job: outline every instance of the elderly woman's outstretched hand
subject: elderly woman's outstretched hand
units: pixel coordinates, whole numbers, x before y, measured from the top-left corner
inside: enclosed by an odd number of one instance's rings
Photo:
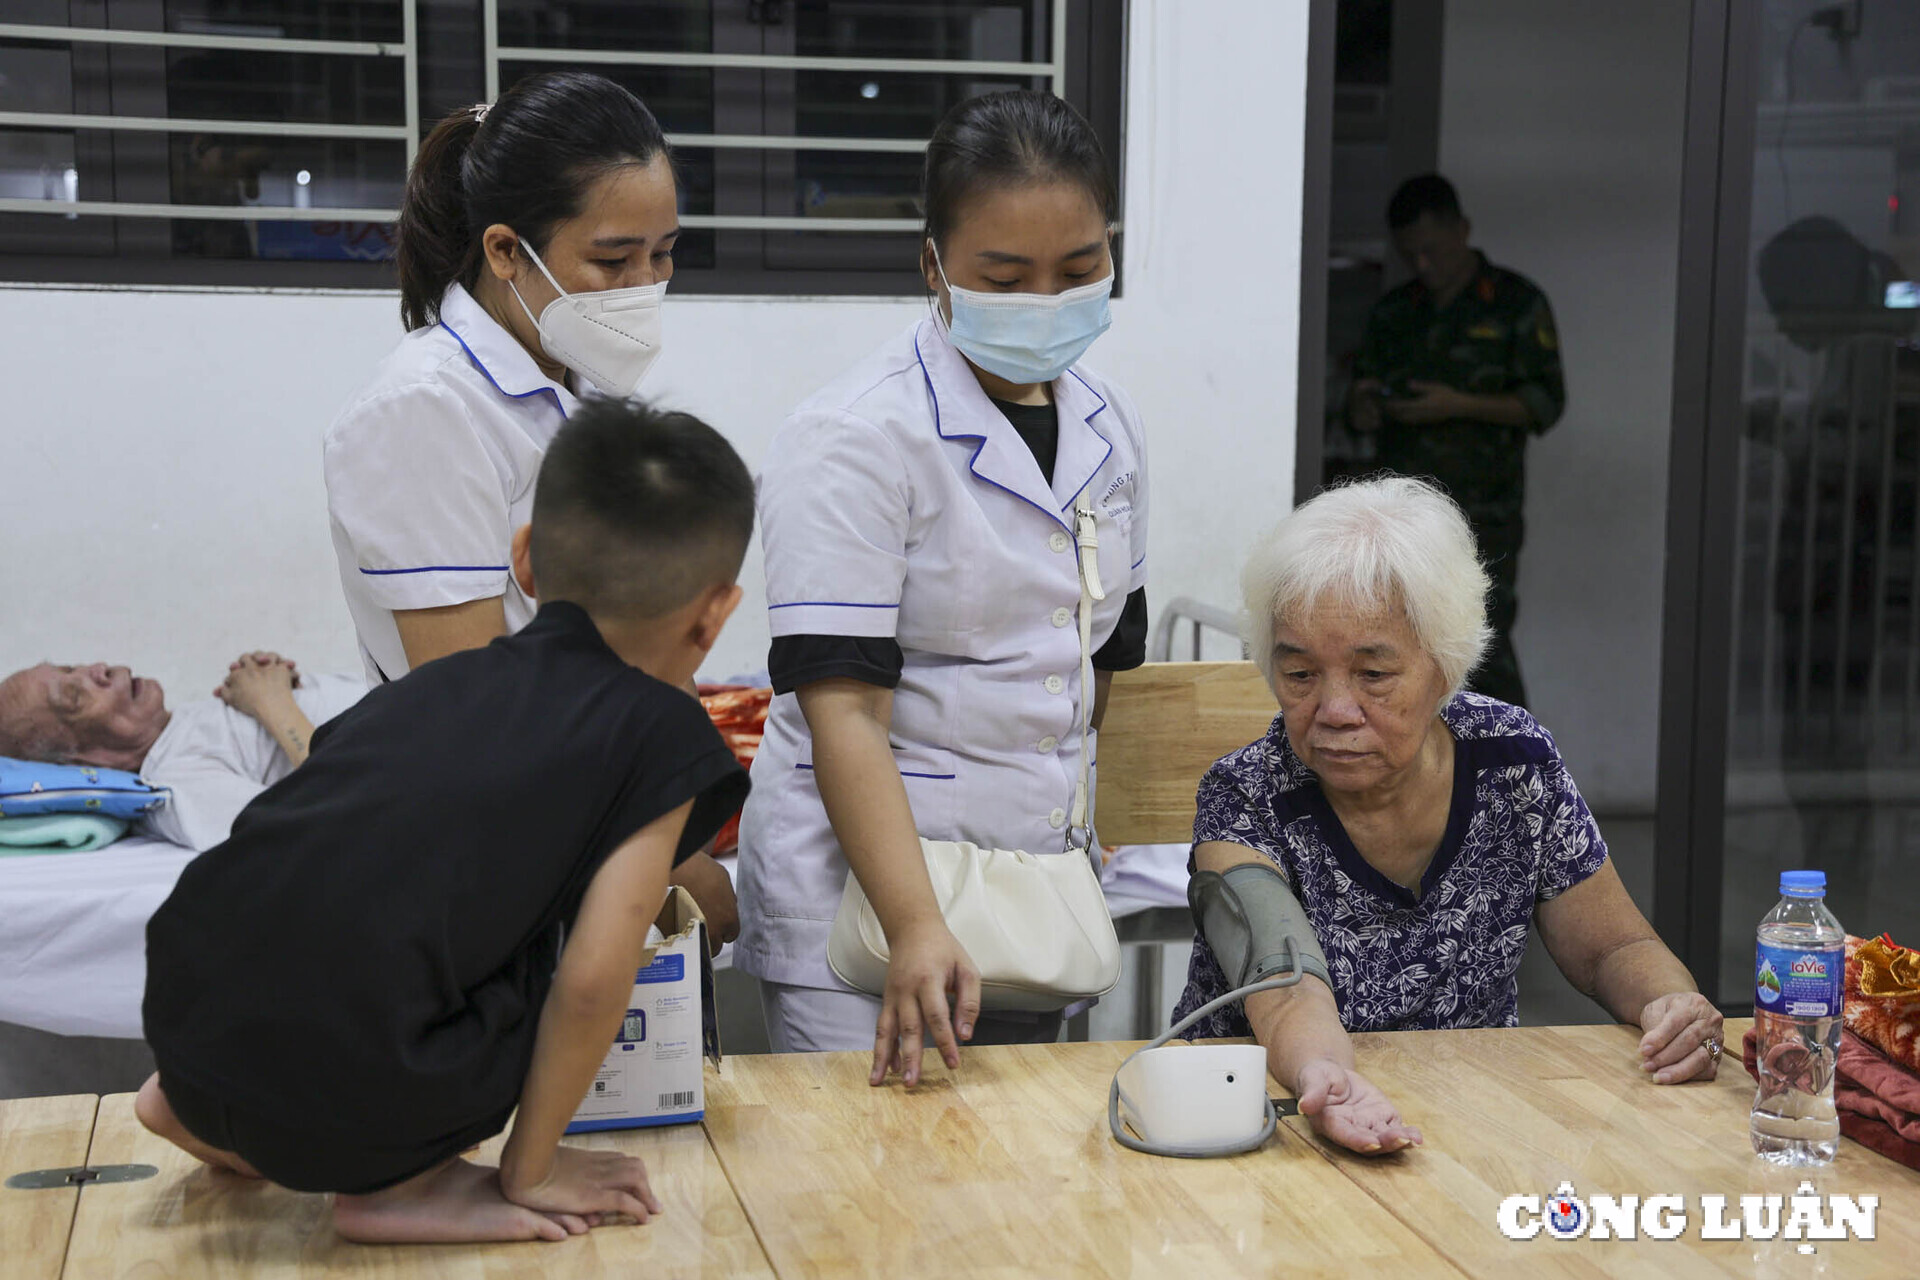
[[[1385,1154],[1424,1141],[1419,1130],[1403,1123],[1399,1112],[1379,1088],[1352,1069],[1327,1058],[1316,1058],[1299,1068],[1297,1087],[1300,1111],[1323,1137],[1362,1154]]]
[[[1673,1084],[1695,1079],[1714,1080],[1722,1050],[1723,1015],[1700,992],[1686,991],[1660,996],[1646,1004],[1638,1021],[1644,1032],[1639,1045],[1642,1070],[1652,1073],[1656,1084]]]

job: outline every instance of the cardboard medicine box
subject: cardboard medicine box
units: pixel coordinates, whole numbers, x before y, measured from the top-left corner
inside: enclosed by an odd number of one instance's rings
[[[648,964],[637,972],[625,1018],[605,1059],[567,1129],[568,1133],[697,1122],[704,1116],[703,1059],[722,1060],[714,1004],[713,975],[704,919],[688,891],[672,886],[657,925],[664,936]]]

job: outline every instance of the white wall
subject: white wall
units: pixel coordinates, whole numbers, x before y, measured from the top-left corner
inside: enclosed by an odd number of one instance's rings
[[[0,674],[41,659],[125,661],[165,682],[175,698],[207,693],[231,655],[255,646],[280,648],[314,669],[358,669],[327,530],[318,438],[337,407],[399,334],[394,295],[0,289],[0,371],[11,394],[0,446],[7,481],[0,507]],[[1152,470],[1151,559],[1156,600],[1182,593],[1229,604],[1243,546],[1285,507],[1292,480],[1307,6],[1252,0],[1132,0],[1126,170],[1126,292],[1089,362],[1128,388],[1148,421]],[[668,302],[668,345],[648,391],[709,418],[755,464],[786,410],[924,308],[918,301],[678,298]],[[707,665],[713,677],[763,667],[767,636],[757,552],[749,556],[747,602]]]
[[[1688,12],[1670,0],[1447,0],[1439,166],[1457,185],[1480,247],[1496,262],[1531,276],[1547,292],[1558,322],[1568,385],[1568,408],[1559,425],[1531,445],[1516,645],[1534,710],[1553,733],[1596,809],[1649,811],[1654,798],[1668,460]]]

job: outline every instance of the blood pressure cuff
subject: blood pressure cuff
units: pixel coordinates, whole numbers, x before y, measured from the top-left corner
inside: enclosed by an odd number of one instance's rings
[[[1238,864],[1224,873],[1199,870],[1189,880],[1188,899],[1197,929],[1206,939],[1233,990],[1289,971],[1288,944],[1301,972],[1315,976],[1331,990],[1331,983],[1325,959],[1304,909],[1278,870],[1264,863]]]

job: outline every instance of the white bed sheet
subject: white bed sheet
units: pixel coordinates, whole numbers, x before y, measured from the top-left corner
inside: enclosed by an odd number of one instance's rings
[[[195,853],[169,843],[135,836],[97,851],[0,858],[0,1020],[62,1034],[141,1038],[145,926]]]

